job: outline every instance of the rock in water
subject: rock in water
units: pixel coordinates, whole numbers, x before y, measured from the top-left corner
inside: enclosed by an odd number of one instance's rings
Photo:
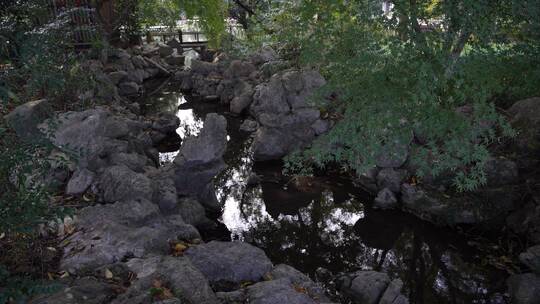
[[[520,261],[531,269],[535,273],[540,275],[540,245],[536,245],[527,249],[527,250],[519,255],[519,257]]]
[[[189,195],[197,198],[205,207],[215,211],[220,208],[212,197],[213,190],[212,179],[226,167],[222,157],[225,152],[227,143],[226,119],[222,116],[212,113],[207,115],[203,128],[198,136],[185,139],[173,164],[175,184],[179,195]]]
[[[399,279],[397,279],[390,282],[390,283],[381,298],[381,299],[378,304],[408,304],[409,302],[408,300],[401,292],[403,286],[403,282]]]
[[[540,299],[540,276],[532,273],[527,273],[525,274],[513,275],[507,279],[507,283],[509,291],[510,296],[513,304],[538,304]]]
[[[407,175],[407,170],[396,170],[392,168],[383,168],[378,174],[376,178],[378,187],[382,189],[386,188],[395,193],[399,193],[401,187],[401,183],[406,179]]]
[[[326,303],[331,301],[325,296],[325,288],[319,285],[314,282],[307,276],[296,269],[288,265],[280,264],[275,267],[269,274],[273,280],[289,280],[290,283],[298,288],[305,290],[308,295],[313,299],[316,299],[320,302]]]
[[[353,299],[355,303],[370,304],[378,304],[379,299],[380,299],[390,283],[389,277],[384,273],[373,271],[357,271],[359,272],[347,275],[339,279],[339,289]]]
[[[208,243],[193,247],[187,250],[185,254],[198,269],[213,283],[228,283],[239,284],[246,281],[256,282],[261,280],[266,273],[272,269],[272,263],[261,249],[242,242],[223,242],[213,241]]]
[[[240,129],[241,131],[246,132],[254,132],[256,131],[258,127],[258,123],[256,121],[249,119],[247,119],[241,124]]]
[[[409,156],[409,145],[404,143],[397,142],[384,146],[382,150],[376,159],[376,165],[381,168],[398,168],[404,165],[407,160]]]
[[[395,209],[397,206],[398,201],[395,195],[390,189],[386,188],[385,188],[379,192],[377,196],[374,200],[374,203],[373,208],[376,209],[388,210],[389,209]]]

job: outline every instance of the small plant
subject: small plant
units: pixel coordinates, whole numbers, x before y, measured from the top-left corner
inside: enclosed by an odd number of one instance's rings
[[[52,293],[57,291],[59,287],[55,284],[44,284],[25,278],[11,275],[1,264],[0,267],[0,304],[20,304],[27,303],[27,301],[31,296],[48,293]]]

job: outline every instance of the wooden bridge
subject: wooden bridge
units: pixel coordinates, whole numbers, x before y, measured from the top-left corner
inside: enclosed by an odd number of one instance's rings
[[[188,48],[205,48],[209,42],[205,33],[201,30],[194,29],[186,30],[179,27],[174,28],[161,26],[154,26],[147,29],[145,33],[147,38],[146,41],[150,42],[157,38],[163,42],[168,42],[175,39],[179,42],[179,47]],[[237,25],[229,24],[227,30],[229,33],[234,35],[241,31],[241,26]]]
[[[150,27],[146,32],[147,42],[150,42],[157,38],[164,42],[168,42],[175,39],[179,42],[179,46],[186,48],[204,48],[208,44],[208,40],[202,31],[186,31],[179,28],[159,27]]]

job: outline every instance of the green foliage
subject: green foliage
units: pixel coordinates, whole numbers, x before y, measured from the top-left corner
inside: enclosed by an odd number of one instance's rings
[[[49,205],[49,194],[40,184],[33,187],[25,187],[28,174],[46,170],[45,164],[40,159],[37,153],[47,149],[18,141],[14,134],[8,133],[4,127],[0,124],[0,148],[0,201],[0,233],[3,239],[11,239],[9,248],[3,248],[0,263],[0,304],[7,303],[26,303],[29,297],[34,295],[54,291],[55,285],[44,285],[25,273],[10,273],[5,267],[14,267],[19,263],[24,263],[26,257],[21,256],[21,252],[27,245],[20,243],[29,238],[35,238],[37,234],[37,228],[39,224],[44,224],[64,214],[62,209]]]
[[[141,17],[140,21],[143,28],[146,26],[162,25],[167,26],[174,27],[180,18],[182,13],[179,1],[175,0],[162,0],[158,1],[152,0],[139,0],[139,9]]]
[[[218,47],[226,31],[226,25],[225,20],[227,13],[224,0],[178,0],[182,8],[185,12],[188,18],[193,18],[198,17],[203,30],[210,40],[211,46]]]
[[[0,67],[0,99],[5,107],[8,101],[12,107],[14,102],[24,102],[32,99],[47,98],[62,108],[68,106],[84,91],[94,87],[95,81],[87,71],[79,65],[85,55],[75,54],[70,40],[65,39],[65,28],[55,28],[47,25],[51,20],[51,15],[42,6],[40,0],[27,0],[18,2],[14,0],[10,7],[6,2],[5,12],[0,13],[0,62],[6,63],[5,67]]]
[[[265,28],[270,30],[272,36],[260,31],[255,39],[273,42],[279,46],[282,55],[302,66],[312,66],[320,69],[328,80],[328,85],[321,91],[321,96],[335,95],[334,101],[322,103],[338,120],[334,128],[300,156],[296,154],[289,158],[289,168],[304,168],[310,164],[321,167],[336,162],[347,168],[362,172],[374,165],[376,158],[384,148],[397,143],[409,143],[414,137],[416,141],[411,160],[421,176],[451,172],[455,173],[455,184],[459,190],[473,190],[486,182],[483,165],[490,155],[488,146],[514,134],[508,124],[498,111],[494,102],[500,99],[511,100],[540,94],[540,69],[538,29],[539,24],[538,11],[540,1],[413,1],[397,0],[392,15],[383,16],[380,1],[360,0],[352,1],[304,0],[282,4],[266,18]],[[466,116],[455,111],[457,107],[468,106],[473,110]]]
[[[49,202],[49,194],[43,185],[31,182],[28,178],[37,174],[45,174],[49,168],[49,162],[42,157],[49,154],[51,149],[49,146],[37,143],[22,142],[12,133],[8,132],[4,125],[0,125],[0,144],[2,148],[0,152],[0,217],[4,220],[0,221],[0,232],[11,235],[21,233],[32,234],[39,224],[43,224],[63,214],[62,208],[51,206]]]
[[[66,33],[61,29],[46,26],[51,16],[41,0],[7,0],[0,3],[0,114],[5,115],[17,105],[32,99],[47,98],[57,108],[74,108],[73,102],[79,93],[92,86],[92,81],[85,70],[79,64],[81,58],[73,53],[70,43],[65,38]],[[50,152],[47,147],[21,142],[0,119],[0,218],[1,252],[0,259],[0,303],[27,303],[29,297],[40,293],[53,291],[53,287],[35,280],[35,274],[17,271],[17,265],[29,262],[32,258],[34,248],[28,248],[28,240],[38,240],[37,225],[49,222],[64,214],[62,209],[51,205],[49,201],[49,194],[43,186],[35,184],[29,188],[27,178],[32,174],[45,172],[47,163],[41,159]],[[5,241],[9,246],[3,247]]]
[[[26,303],[31,296],[42,294],[56,292],[60,286],[53,284],[46,284],[38,283],[35,281],[19,277],[13,276],[0,264],[0,304],[21,304]]]

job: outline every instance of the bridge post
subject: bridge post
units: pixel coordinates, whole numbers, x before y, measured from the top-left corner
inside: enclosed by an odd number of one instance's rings
[[[178,30],[179,40],[180,44],[184,43],[183,42],[183,34],[181,29]]]

